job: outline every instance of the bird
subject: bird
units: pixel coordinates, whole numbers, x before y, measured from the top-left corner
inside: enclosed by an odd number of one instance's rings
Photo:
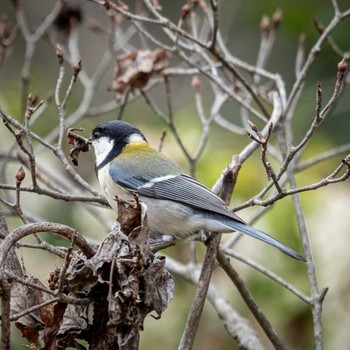
[[[135,193],[141,202],[147,206],[147,214],[151,237],[171,236],[176,240],[186,239],[203,230],[211,232],[229,233],[235,231],[245,234],[279,249],[280,251],[293,258],[302,261],[306,260],[296,252],[273,237],[249,225],[227,207],[224,201],[203,184],[185,173],[181,168],[150,145],[142,132],[133,125],[125,121],[117,120],[101,122],[92,131],[90,139],[95,154],[97,175],[102,190],[108,202],[114,211],[118,213],[116,198],[127,200],[133,199]]]

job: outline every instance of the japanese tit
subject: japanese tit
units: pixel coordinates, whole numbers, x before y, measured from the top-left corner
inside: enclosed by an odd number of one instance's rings
[[[228,209],[224,202],[208,188],[193,178],[185,174],[183,170],[152,147],[147,141],[144,135],[135,126],[123,121],[107,121],[98,125],[93,129],[91,139],[95,153],[98,178],[102,189],[113,210],[117,212],[116,196],[122,199],[129,200],[133,198],[132,193],[137,193],[141,202],[146,203],[148,219],[152,238],[162,235],[171,235],[178,239],[189,237],[201,230],[226,233],[236,231],[243,233],[278,248],[282,252],[298,260],[305,261],[303,257],[271,236],[248,225],[240,218]]]

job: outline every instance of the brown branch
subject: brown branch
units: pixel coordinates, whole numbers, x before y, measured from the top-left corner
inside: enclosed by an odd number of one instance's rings
[[[255,205],[264,206],[268,206],[285,197],[293,195],[299,193],[318,189],[322,187],[326,186],[330,184],[342,182],[346,180],[350,177],[350,166],[349,168],[350,155],[349,155],[343,159],[341,164],[329,175],[321,180],[319,182],[301,187],[292,188],[288,190],[284,190],[283,192],[279,192],[271,196],[267,200],[262,200],[260,194],[241,204],[235,207],[233,211],[238,211],[244,208]],[[346,166],[346,171],[341,176],[337,177],[337,176],[344,168]],[[266,186],[262,192],[267,191],[267,188],[271,188],[271,186]]]
[[[22,268],[15,251],[14,247],[12,247],[9,251],[6,259],[3,266],[0,267],[5,271],[10,272],[19,277],[23,277],[23,273]],[[1,241],[6,238],[9,234],[9,232],[6,220],[1,205],[0,207],[0,241]]]
[[[10,272],[5,270],[4,273],[8,278],[9,279],[17,282],[23,285],[31,287],[34,289],[36,289],[48,294],[52,296],[55,296],[56,294],[55,292],[48,289],[44,287],[40,284],[31,282],[26,279],[26,276],[22,277],[22,278]]]
[[[333,18],[325,28],[320,23],[316,24],[321,36],[305,59],[305,37],[300,38],[297,52],[296,79],[288,97],[282,77],[265,69],[276,38],[276,33],[281,20],[281,13],[277,10],[270,21],[267,17],[262,20],[260,46],[255,65],[247,64],[232,55],[227,45],[226,34],[222,35],[220,21],[223,14],[217,0],[202,1],[192,0],[183,6],[178,23],[167,18],[156,0],[142,0],[134,8],[117,1],[103,0],[90,0],[107,10],[109,29],[89,27],[98,35],[103,31],[103,40],[109,39],[108,48],[90,78],[85,69],[78,74],[79,69],[75,71],[61,103],[59,95],[63,85],[63,67],[66,62],[71,66],[78,61],[80,43],[76,34],[66,38],[68,43],[61,42],[70,55],[58,54],[60,69],[55,94],[59,120],[49,133],[42,137],[33,132],[33,125],[47,105],[49,98],[37,114],[33,114],[38,107],[28,93],[30,76],[38,41],[47,37],[52,43],[61,39],[52,33],[50,26],[64,4],[61,0],[50,10],[37,29],[30,29],[29,16],[19,1],[11,0],[17,12],[18,27],[23,35],[26,48],[23,61],[21,86],[24,121],[19,123],[21,116],[9,117],[0,112],[4,120],[11,126],[13,138],[17,140],[17,144],[4,154],[0,188],[5,190],[0,201],[11,209],[5,214],[10,216],[16,213],[25,221],[39,220],[26,212],[26,207],[21,208],[23,192],[30,192],[61,200],[91,203],[94,215],[101,209],[96,204],[108,205],[105,199],[81,177],[67,159],[62,143],[62,136],[65,128],[79,121],[87,115],[97,117],[116,110],[117,104],[112,100],[94,108],[95,94],[115,55],[124,52],[150,46],[160,47],[173,55],[172,67],[164,72],[165,79],[157,78],[151,80],[143,89],[144,95],[152,109],[168,126],[190,165],[190,173],[194,174],[196,162],[206,149],[213,122],[234,133],[242,135],[245,131],[248,119],[256,117],[265,122],[262,130],[251,136],[252,140],[227,167],[238,169],[232,179],[233,187],[237,177],[239,167],[261,146],[261,158],[266,172],[271,180],[258,194],[235,209],[253,205],[270,205],[287,196],[317,189],[327,185],[347,180],[350,175],[350,159],[348,155],[332,173],[319,181],[302,187],[292,186],[289,190],[287,173],[293,177],[296,172],[331,156],[349,151],[346,145],[317,156],[304,163],[297,164],[307,144],[315,135],[319,126],[340,100],[341,94],[350,77],[345,59],[339,64],[337,79],[332,96],[322,110],[323,94],[319,83],[316,88],[316,110],[314,120],[300,142],[293,146],[292,120],[297,116],[295,112],[306,80],[318,53],[327,41],[331,43],[333,31],[345,18],[350,16],[350,10],[341,11],[337,0],[331,0],[334,12]],[[170,90],[170,79],[175,77],[188,80],[194,74],[199,75],[208,94],[203,96],[197,91],[195,96],[196,116],[202,125],[200,139],[194,153],[188,151],[177,128],[176,96]],[[202,292],[194,301],[199,322],[207,288],[208,296],[227,329],[236,327],[235,312],[209,284],[215,251],[209,253],[209,247],[207,253],[210,260],[203,270]],[[66,268],[74,252],[56,248],[47,244],[36,233],[39,244],[21,244],[11,233],[1,224],[1,237],[6,238],[1,248],[11,247],[10,253],[18,246],[44,249],[65,258]],[[23,149],[19,161],[32,176],[32,186],[24,186],[19,182],[14,186],[7,178],[7,164],[14,161],[17,148]],[[322,304],[326,291],[312,293],[312,299],[301,294],[292,286],[279,281],[285,287],[313,306],[315,333],[322,330],[321,318]],[[83,92],[79,105],[70,115],[66,115],[65,106],[68,110],[76,107],[65,105],[78,78]],[[168,111],[164,112],[154,101],[153,88],[161,83],[164,88]],[[249,345],[248,339],[242,347],[258,349],[259,342],[252,331],[247,336],[235,329],[228,332],[235,337],[239,334],[239,347],[244,338],[255,339],[254,346]],[[66,174],[58,171],[56,176],[45,164],[47,153],[57,158]],[[224,115],[239,106],[242,126],[235,123],[236,116]],[[279,150],[267,142],[272,132],[268,125],[273,125],[273,135],[277,138]],[[113,260],[112,267],[106,274],[111,282],[119,260]],[[62,268],[58,292],[62,295],[62,287],[68,277]],[[188,279],[197,280],[198,268],[192,271],[182,272]],[[125,100],[120,111],[141,94],[138,90],[130,98]],[[269,156],[274,157],[281,166],[276,172],[270,163]],[[213,188],[219,193],[223,179],[222,175]],[[116,287],[110,284],[108,300],[112,299]],[[40,170],[39,158],[44,150],[45,156]],[[81,190],[88,190],[93,196],[82,196]],[[5,269],[10,257],[9,253],[1,268]],[[195,320],[189,324],[195,332],[197,325]],[[317,338],[317,346],[321,349],[322,339]],[[69,240],[74,236],[74,230],[70,228]],[[102,225],[108,226],[107,220],[99,220]],[[333,50],[340,54],[341,50],[333,45]],[[187,340],[193,343],[194,333]],[[314,283],[311,269],[310,285]],[[44,130],[36,124],[34,130]],[[262,214],[260,207],[255,218]],[[273,331],[265,324],[273,338]],[[306,223],[300,217],[300,226]],[[190,270],[190,264],[184,268]],[[163,242],[163,247],[170,242]]]
[[[77,233],[77,231],[70,227],[62,224],[47,222],[43,222],[39,223],[33,223],[21,226],[8,235],[1,243],[0,246],[1,255],[0,260],[0,266],[3,266],[5,260],[8,252],[13,245],[19,240],[29,235],[34,234],[40,232],[51,232],[65,237],[71,240],[74,234],[76,236],[75,241],[77,245],[81,250],[88,258],[92,257],[95,253],[94,249],[92,249],[83,236]]]
[[[256,138],[251,134],[248,131],[248,136],[256,142],[260,144],[261,146],[261,159],[263,164],[265,168],[268,179],[272,179],[273,182],[278,192],[279,193],[283,193],[284,191],[281,187],[278,181],[277,176],[271,165],[270,161],[268,160],[267,155],[268,141],[271,135],[273,129],[273,125],[274,124],[270,123],[267,135],[265,138],[262,134],[258,129],[257,126],[248,120],[248,124],[257,135],[258,138]]]
[[[210,49],[215,49],[216,45],[217,35],[219,24],[219,22],[218,17],[219,17],[218,13],[219,9],[219,5],[217,0],[210,0],[210,4],[212,11],[212,37],[210,45]]]
[[[76,233],[74,233],[71,238],[71,242],[70,245],[67,250],[64,261],[64,264],[60,272],[59,280],[58,282],[57,295],[62,295],[65,281],[65,278],[67,270],[68,269],[71,262],[73,249],[74,249],[74,244],[76,236]]]
[[[335,53],[340,57],[344,57],[344,53],[339,47],[331,35],[330,35],[328,36],[327,37],[327,41],[330,46]],[[324,32],[325,28],[321,22],[314,16],[313,19],[313,23],[319,33],[320,34],[322,34]]]
[[[315,155],[306,160],[301,162],[296,165],[296,171],[300,172],[310,167],[320,163],[333,157],[338,156],[345,153],[349,153],[350,151],[350,144],[347,144],[340,146],[326,151],[318,155]]]
[[[10,310],[11,290],[10,285],[5,277],[1,273],[0,282],[1,307],[1,350],[10,350]]]
[[[321,116],[322,106],[322,102],[323,94],[322,87],[320,82],[317,82],[316,97],[316,119],[317,121],[321,121],[322,117]]]
[[[289,151],[286,155],[283,163],[279,171],[276,175],[276,179],[279,180],[286,172],[297,155],[300,157],[301,151],[307,144],[326,117],[335,106],[343,89],[345,72],[347,68],[346,65],[339,68],[339,64],[338,66],[337,77],[332,97],[323,109],[315,115],[313,122],[303,138],[296,146],[291,147]],[[272,197],[268,200],[262,201],[261,199],[273,185],[274,181],[271,181],[260,193],[246,202],[234,208],[237,210],[253,205],[269,205],[286,196],[298,192],[307,190],[307,187],[299,190],[293,189],[288,191],[284,191]],[[338,179],[330,178],[332,179],[325,179],[315,186],[317,188],[326,185],[330,182],[337,181],[335,182],[344,181],[347,177],[346,175],[344,178]],[[321,102],[320,97],[321,93],[318,85],[317,90],[317,97],[316,104],[318,109]],[[344,61],[346,64],[346,60],[342,60],[340,63],[341,65]],[[313,185],[311,189],[316,189]]]
[[[30,314],[37,310],[38,310],[48,305],[56,303],[60,301],[60,298],[58,297],[50,299],[42,303],[37,305],[33,305],[33,306],[25,310],[24,311],[11,316],[10,319],[12,321],[16,321],[20,319],[22,317]],[[35,286],[34,288],[36,288]]]
[[[192,349],[196,333],[198,328],[204,305],[204,304],[209,286],[212,273],[216,260],[217,253],[221,238],[221,234],[217,233],[212,233],[209,238],[207,244],[207,248],[206,253],[202,267],[194,298],[190,310],[189,315],[187,319],[186,326],[179,345],[179,349],[184,350],[190,350]]]
[[[220,266],[226,273],[237,288],[238,291],[244,300],[246,304],[256,319],[275,348],[276,349],[281,350],[285,349],[285,347],[279,338],[277,334],[268,320],[265,316],[260,308],[257,304],[237,272],[229,262],[229,261],[222,252],[218,252],[217,258]]]
[[[68,193],[64,193],[47,189],[40,186],[36,188],[30,187],[21,187],[21,192],[28,192],[35,193],[40,195],[44,195],[51,198],[66,201],[71,201],[86,202],[97,203],[108,207],[109,205],[106,199],[100,195],[97,197],[93,197],[77,195],[73,195]],[[12,190],[16,191],[16,186],[7,184],[0,184],[0,189]]]

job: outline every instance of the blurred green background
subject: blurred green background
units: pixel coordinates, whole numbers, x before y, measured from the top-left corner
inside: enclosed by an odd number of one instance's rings
[[[350,223],[348,218],[349,198],[349,186],[347,182],[300,195],[302,202],[310,237],[320,288],[330,287],[324,305],[325,349],[350,349],[350,285],[348,244],[350,240]],[[281,75],[289,92],[295,80],[294,69],[298,38],[302,32],[306,35],[306,54],[319,36],[312,22],[313,15],[326,26],[333,16],[331,1],[259,1],[228,0],[220,2],[220,28],[232,54],[253,65],[256,61],[260,39],[259,24],[263,15],[271,16],[277,8],[281,9],[283,16],[273,51],[267,66],[268,70]],[[311,311],[309,307],[283,288],[260,274],[236,261],[231,261],[241,274],[258,303],[286,344],[289,349],[314,349]],[[141,338],[141,349],[176,349],[182,333],[194,292],[194,287],[176,277],[175,297],[159,321],[148,316]],[[325,101],[330,98],[334,85],[339,57],[325,44],[307,79],[293,122],[295,144],[303,136],[313,120],[315,108],[315,88],[318,80],[322,83]],[[65,203],[41,196],[22,194],[22,206],[30,209],[31,213],[45,219],[70,225],[90,237],[100,240],[106,232],[104,226],[78,203]],[[215,125],[211,130],[208,144],[196,167],[196,177],[211,187],[233,155],[237,153],[251,140],[237,136]],[[175,123],[185,144],[192,153],[200,140],[199,122],[196,113],[190,77],[171,79],[171,95],[174,107]],[[308,294],[309,286],[304,266],[257,242],[243,238],[236,247],[240,253],[253,258],[265,265]],[[24,41],[20,34],[10,55],[0,70],[0,107],[6,113],[22,121],[20,98],[21,73],[24,57]],[[334,111],[320,128],[304,154],[304,159],[349,142],[350,113],[348,89]],[[54,91],[58,73],[58,66],[54,48],[48,39],[38,41],[31,69],[29,91],[41,99]],[[300,252],[301,246],[291,199],[286,198],[279,202],[256,225],[276,236]],[[228,335],[210,304],[205,307],[194,349],[236,349],[236,344]],[[258,151],[243,165],[231,204],[237,205],[259,192],[267,182]],[[152,144],[158,146],[164,126],[140,97],[127,105],[123,118],[138,125]],[[91,31],[83,25],[80,30],[80,49],[83,66],[89,76],[93,74],[108,44],[107,38]],[[46,253],[20,249],[18,256],[24,260],[28,273],[33,273],[45,283],[49,273],[63,262]],[[225,297],[241,315],[256,323],[239,295],[219,269],[214,275],[215,284]],[[330,174],[341,161],[342,156],[338,156],[308,170],[297,177],[298,185],[311,184]],[[51,9],[54,1],[27,1],[21,1],[30,27],[35,29]],[[53,101],[32,128],[40,135],[45,135],[57,124],[58,114]],[[165,139],[163,152],[188,171],[189,166],[169,131]],[[113,93],[106,91],[113,74],[113,64],[98,85],[93,105],[97,106],[113,99]],[[84,20],[93,19],[102,26],[106,26],[104,9],[86,1],[77,1],[84,11]],[[93,154],[81,155],[78,171],[84,179],[99,189],[93,170]],[[339,47],[348,52],[350,47],[350,19],[346,19],[332,35]],[[85,127],[87,136],[92,127],[101,121],[115,118],[117,110],[103,115],[84,118],[75,125]],[[161,1],[164,15],[176,22],[184,1]],[[84,91],[78,83],[67,106],[68,116],[79,106]],[[185,243],[164,252],[186,262],[189,256],[189,247]],[[0,152],[7,152],[13,143],[9,133],[4,126],[0,126]],[[166,111],[164,87],[160,85],[151,90],[151,94]],[[15,22],[14,11],[8,0],[0,2],[0,13]],[[62,173],[63,169],[49,152],[43,152],[39,157]],[[22,349],[25,341],[15,329],[13,335],[13,349]],[[14,183],[14,175],[19,165],[14,163],[6,169],[7,181]],[[232,109],[225,111],[232,121],[238,120],[239,109],[232,103]],[[247,209],[238,214],[248,221],[255,209]],[[10,217],[8,221],[11,230],[21,224],[17,219]],[[340,9],[350,8],[349,1],[339,0]],[[70,80],[70,67],[66,65],[65,87]],[[49,242],[62,245],[67,243],[47,236]],[[267,347],[271,345],[256,325]],[[113,221],[113,213],[106,209],[105,214]],[[204,105],[211,106],[210,95]],[[203,248],[199,247],[199,256],[203,255]],[[206,97],[204,81],[202,95]]]

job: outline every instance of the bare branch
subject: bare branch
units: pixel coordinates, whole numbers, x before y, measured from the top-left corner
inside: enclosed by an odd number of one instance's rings
[[[11,300],[10,286],[6,278],[2,275],[0,279],[1,301],[1,307],[2,311],[1,316],[1,349],[6,350],[10,350],[10,298]]]
[[[77,245],[87,257],[94,256],[95,252],[81,235],[76,232],[77,231],[68,226],[61,224],[46,222],[40,223],[33,223],[22,226],[18,228],[8,235],[2,242],[0,246],[1,256],[0,262],[0,266],[2,266],[9,250],[17,241],[29,235],[39,232],[52,232],[65,237],[72,240],[73,235],[77,235],[75,241]]]
[[[236,271],[228,261],[228,260],[223,254],[219,252],[217,256],[220,267],[223,268],[233,283],[234,283],[243,299],[244,299],[247,305],[271,342],[275,348],[281,350],[286,348],[281,341],[270,323],[254,300],[252,296],[244,284],[243,280],[240,277]]]
[[[301,292],[292,285],[271,271],[250,259],[243,256],[230,249],[225,248],[220,246],[220,251],[225,254],[236,259],[260,272],[268,277],[272,279],[287,289],[298,297],[306,303],[311,304],[310,298]]]

